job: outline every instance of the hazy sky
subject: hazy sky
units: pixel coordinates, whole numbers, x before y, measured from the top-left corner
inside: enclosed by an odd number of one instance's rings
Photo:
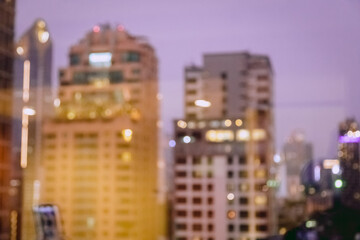
[[[162,110],[166,132],[171,133],[171,119],[183,117],[183,66],[190,63],[202,64],[202,54],[213,52],[247,51],[270,55],[275,73],[275,110],[277,149],[280,149],[284,141],[294,129],[303,129],[309,141],[314,144],[315,158],[332,157],[336,152],[336,138],[338,122],[343,120],[347,116],[355,116],[360,119],[360,0],[184,0],[178,1],[160,0],[17,0],[16,34],[18,38],[32,23],[35,19],[41,17],[47,21],[54,44],[54,77],[59,66],[67,66],[68,47],[75,43],[97,23],[124,24],[131,34],[147,36],[151,44],[155,47],[159,59],[160,81],[160,90],[164,97]]]

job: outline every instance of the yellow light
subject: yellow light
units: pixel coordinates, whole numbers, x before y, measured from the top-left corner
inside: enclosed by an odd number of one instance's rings
[[[266,171],[263,169],[257,169],[259,170],[255,170],[255,177],[258,178],[265,178],[266,176]]]
[[[327,159],[323,161],[323,168],[326,169],[331,169],[334,167],[332,166],[338,165],[340,164],[338,159]]]
[[[182,128],[186,128],[187,127],[187,123],[185,121],[181,120],[180,119],[177,123],[178,127]]]
[[[245,129],[240,129],[242,130],[238,130],[236,134],[237,141],[246,141],[250,140],[250,135],[249,131]]]
[[[209,130],[208,132],[207,130],[205,137],[207,141],[213,142],[217,142],[232,141],[234,140],[234,135],[233,131],[229,130]]]
[[[21,148],[20,165],[22,168],[26,168],[27,166],[27,161],[28,143],[28,115],[25,114],[23,110],[22,117],[22,124],[21,143]]]
[[[70,112],[67,113],[67,117],[70,121],[71,120],[75,119],[76,115],[75,113],[70,111]]]
[[[266,205],[267,203],[267,197],[265,196],[256,196],[254,200],[255,204],[258,205]]]
[[[195,106],[206,108],[210,107],[211,106],[211,102],[204,100],[196,100],[195,102]]]
[[[129,152],[124,152],[122,155],[122,160],[127,163],[131,161],[131,153]]]
[[[240,125],[241,127],[243,123],[241,119],[237,119],[235,122],[236,126],[240,127]]]
[[[236,216],[236,212],[233,210],[231,210],[227,212],[227,215],[228,219],[234,219]]]
[[[18,217],[18,213],[14,210],[12,211],[11,212],[10,218],[11,226],[11,232],[10,230],[11,235],[10,239],[12,240],[16,240],[17,238],[17,227]]]
[[[106,109],[105,112],[105,116],[109,117],[110,116],[112,115],[112,110],[110,109]]]
[[[20,54],[20,56],[24,54],[24,49],[20,46],[18,47],[17,47],[16,51],[19,56]]]
[[[39,29],[38,32],[38,40],[42,43],[46,43],[49,39],[50,35],[48,34],[50,33],[42,29]]]
[[[37,22],[37,26],[40,28],[45,28],[46,27],[46,23],[42,20],[40,20]]]
[[[284,235],[287,231],[287,229],[283,227],[281,229],[280,227],[279,233],[280,235]]]
[[[130,129],[124,129],[122,132],[124,140],[127,142],[130,142],[132,138],[132,130]]]
[[[23,100],[25,103],[29,101],[29,97],[30,83],[30,62],[31,61],[27,60],[24,62],[24,66],[23,83]]]
[[[258,141],[258,140],[262,140],[266,139],[266,131],[263,129],[254,129],[252,133],[252,136],[253,140]]]
[[[228,119],[224,121],[224,124],[226,127],[230,127],[232,125],[232,121]]]

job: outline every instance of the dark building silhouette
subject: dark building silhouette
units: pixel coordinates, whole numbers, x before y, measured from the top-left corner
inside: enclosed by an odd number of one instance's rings
[[[22,216],[21,223],[22,235],[28,239],[34,239],[35,230],[34,219],[32,210],[34,206],[38,204],[39,180],[40,162],[42,150],[42,134],[41,136],[43,122],[45,118],[51,116],[53,101],[52,95],[53,91],[53,87],[51,78],[52,60],[52,43],[47,24],[41,19],[37,19],[31,26],[20,38],[17,42],[15,51],[16,55],[14,65],[14,71],[13,120],[13,156],[17,166],[22,166],[22,182],[21,186],[22,192]]]
[[[15,4],[15,0],[1,0],[0,3],[0,240],[6,240],[12,238],[11,233],[16,234],[11,228],[11,216],[14,216],[11,210],[14,206],[12,204],[10,182],[12,175],[11,146],[11,89],[13,80],[13,48]]]

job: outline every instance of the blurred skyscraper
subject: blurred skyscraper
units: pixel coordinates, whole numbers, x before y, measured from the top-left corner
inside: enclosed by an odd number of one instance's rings
[[[9,0],[7,1],[0,1],[0,152],[1,156],[0,165],[0,240],[16,239],[17,231],[17,211],[12,211],[12,209],[18,208],[12,204],[15,202],[11,195],[16,194],[10,186],[11,180],[13,173],[13,167],[11,159],[11,107],[12,103],[11,98],[11,90],[13,83],[13,46],[14,28],[15,6],[15,0]]]
[[[304,134],[298,131],[294,131],[286,143],[283,148],[283,158],[286,169],[286,179],[282,183],[286,184],[286,198],[295,200],[304,197],[304,189],[302,185],[300,177],[304,167],[308,161],[312,161],[312,147],[310,143],[305,142]]]
[[[334,184],[335,188],[339,189],[341,198],[341,202],[347,207],[360,210],[360,129],[358,123],[353,119],[348,119],[341,123],[339,127],[339,140],[338,155],[340,163],[341,169],[341,179],[335,180]]]
[[[262,55],[254,55],[245,53],[213,54],[205,54],[204,59],[204,67],[190,66],[185,68],[185,119],[175,121],[175,136],[176,144],[174,153],[175,159],[174,165],[175,185],[173,204],[173,221],[174,239],[181,240],[195,240],[204,239],[211,240],[238,239],[242,237],[246,239],[257,239],[264,238],[274,232],[276,223],[273,212],[272,190],[266,184],[271,174],[269,170],[273,157],[273,129],[272,90],[273,74],[269,58]]]
[[[33,211],[33,207],[39,203],[39,193],[40,163],[42,152],[42,127],[43,121],[46,117],[50,117],[53,98],[52,95],[53,88],[51,79],[52,59],[52,42],[48,30],[47,25],[44,20],[39,19],[35,21],[31,27],[22,35],[16,44],[16,51],[14,80],[13,113],[14,120],[13,129],[13,156],[18,165],[22,167],[22,227],[22,239],[35,239],[35,231]]]
[[[158,87],[157,60],[154,49],[144,38],[131,35],[120,25],[114,29],[107,25],[96,26],[82,39],[70,48],[69,59],[69,66],[60,70],[59,74],[60,80],[59,98],[54,101],[57,116],[51,121],[46,121],[44,128],[44,149],[43,162],[44,172],[41,184],[41,203],[56,204],[60,211],[66,238],[75,240],[86,239],[110,240],[114,239],[145,240],[162,239],[165,235],[165,198],[159,190],[158,181],[158,173],[160,165],[158,161]]]

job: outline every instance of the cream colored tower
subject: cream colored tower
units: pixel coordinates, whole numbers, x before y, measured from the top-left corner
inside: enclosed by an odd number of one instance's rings
[[[55,204],[59,207],[66,239],[78,240],[83,239],[95,239],[102,240],[111,239],[146,240],[163,239],[165,226],[164,202],[160,201],[157,183],[158,170],[157,157],[158,131],[157,127],[158,115],[157,93],[158,89],[157,68],[157,59],[153,48],[143,39],[130,35],[121,25],[114,29],[107,25],[94,27],[81,41],[70,49],[70,66],[60,70],[60,83],[59,98],[54,101],[57,114],[55,119],[44,125],[44,155],[43,162],[44,172],[41,189],[41,202]]]

